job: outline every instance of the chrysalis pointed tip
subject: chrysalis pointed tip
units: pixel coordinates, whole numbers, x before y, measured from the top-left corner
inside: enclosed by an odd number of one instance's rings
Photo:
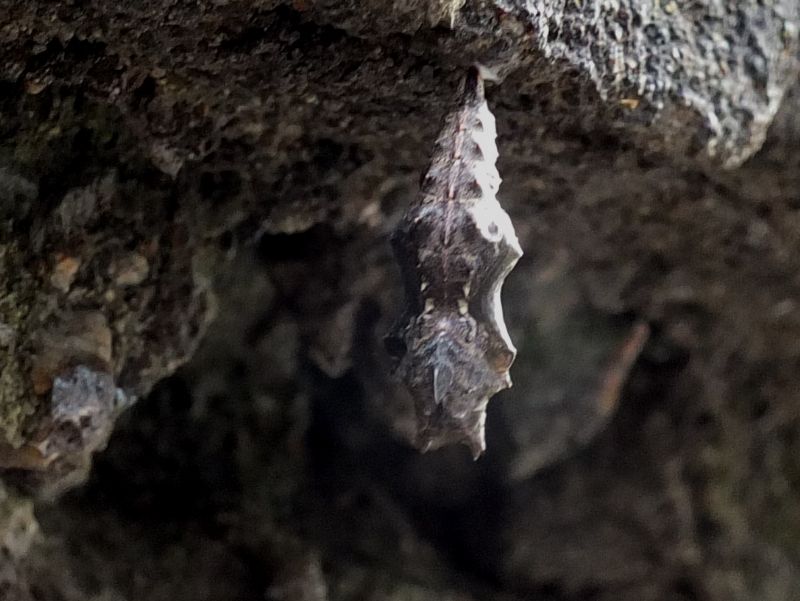
[[[416,447],[420,453],[424,454],[431,450],[433,445],[433,438],[426,434],[420,433],[417,437],[415,444]]]

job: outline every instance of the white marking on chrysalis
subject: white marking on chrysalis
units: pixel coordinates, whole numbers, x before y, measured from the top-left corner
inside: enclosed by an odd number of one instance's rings
[[[480,63],[475,63],[476,66],[479,72],[481,79],[487,81],[491,81],[496,83],[500,81],[499,76],[495,70],[487,66]]]

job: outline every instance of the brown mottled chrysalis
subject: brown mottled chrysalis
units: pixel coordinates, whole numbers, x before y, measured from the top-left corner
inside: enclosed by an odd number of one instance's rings
[[[423,451],[453,442],[466,443],[476,459],[485,449],[484,428],[488,398],[511,385],[509,370],[516,353],[504,323],[500,298],[502,283],[522,254],[511,220],[495,198],[501,180],[495,165],[497,156],[495,120],[486,103],[480,72],[477,67],[469,70],[458,107],[446,117],[417,200],[411,205],[392,236],[392,244],[403,274],[407,309],[386,339],[386,348],[396,361],[395,371],[413,395],[418,424],[417,444]]]

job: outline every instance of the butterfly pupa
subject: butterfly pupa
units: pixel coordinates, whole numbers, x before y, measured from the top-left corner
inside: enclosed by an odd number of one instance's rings
[[[404,382],[413,397],[417,419],[417,446],[424,450],[455,442],[467,444],[476,459],[485,449],[484,426],[488,401],[494,394],[511,386],[509,370],[516,354],[504,321],[500,296],[503,282],[522,254],[511,220],[496,198],[501,179],[495,165],[498,155],[494,117],[487,106],[480,69],[476,66],[468,71],[457,106],[445,119],[419,193],[392,235],[393,250],[402,272],[406,294],[405,311],[386,339],[386,347],[395,360],[395,374]]]

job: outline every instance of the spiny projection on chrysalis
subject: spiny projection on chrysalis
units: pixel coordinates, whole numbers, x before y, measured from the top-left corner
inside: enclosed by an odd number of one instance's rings
[[[467,445],[476,459],[485,449],[484,430],[488,400],[496,393],[511,386],[509,370],[516,353],[504,323],[500,295],[503,282],[522,254],[511,220],[495,197],[501,181],[495,165],[497,157],[495,120],[487,105],[479,67],[469,69],[457,107],[446,117],[418,195],[392,235],[392,245],[403,275],[406,297],[405,311],[385,340],[388,353],[395,359],[395,372],[413,395],[417,420],[417,446],[424,451],[458,441]]]

